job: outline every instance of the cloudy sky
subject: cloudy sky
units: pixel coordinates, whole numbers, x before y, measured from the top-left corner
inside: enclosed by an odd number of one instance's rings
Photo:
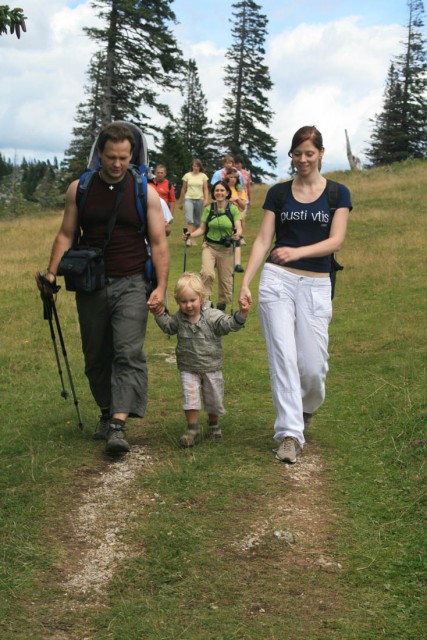
[[[401,52],[408,14],[406,0],[257,0],[269,20],[266,59],[274,86],[268,98],[275,115],[271,132],[278,141],[278,177],[285,177],[289,164],[287,153],[293,132],[304,124],[316,124],[323,134],[326,150],[324,171],[347,167],[345,129],[349,134],[353,153],[363,161],[371,126],[369,120],[381,109],[386,77],[391,58]],[[0,154],[11,159],[61,159],[70,142],[76,107],[84,98],[85,73],[94,47],[82,31],[82,27],[94,25],[97,17],[88,0],[9,0],[10,7],[23,7],[27,18],[27,31],[19,41],[12,35],[0,36],[1,79],[0,118]],[[175,0],[173,7],[179,23],[173,28],[185,56],[196,59],[203,90],[208,100],[209,116],[216,122],[224,95],[223,77],[224,55],[231,42],[232,3],[219,0]],[[178,91],[167,98],[175,113],[179,111],[183,99]]]

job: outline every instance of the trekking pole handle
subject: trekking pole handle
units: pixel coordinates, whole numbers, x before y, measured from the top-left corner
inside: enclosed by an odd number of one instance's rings
[[[60,286],[56,284],[56,278],[53,283],[45,277],[45,275],[41,272],[39,272],[39,281],[42,286],[42,287],[46,287],[45,292],[46,290],[53,293],[57,293],[61,287]]]

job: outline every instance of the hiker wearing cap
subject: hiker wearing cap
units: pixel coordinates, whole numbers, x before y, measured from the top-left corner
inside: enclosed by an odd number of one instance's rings
[[[77,198],[80,182],[76,179],[67,189],[64,215],[61,226],[53,244],[51,255],[45,279],[54,284],[62,256],[73,246],[76,232],[81,229],[79,244],[91,247],[104,247],[105,287],[92,291],[77,291],[76,298],[85,367],[92,394],[101,412],[99,423],[94,435],[95,440],[106,440],[106,451],[111,454],[128,452],[130,448],[125,432],[125,422],[128,417],[144,417],[147,400],[147,367],[143,349],[149,308],[155,313],[163,312],[169,267],[169,255],[163,215],[158,194],[148,185],[146,196],[147,202],[146,214],[149,240],[157,281],[147,300],[147,279],[144,273],[149,256],[144,236],[141,232],[141,223],[137,205],[134,173],[128,170],[135,151],[135,138],[128,126],[123,123],[113,123],[103,129],[97,138],[97,151],[100,162],[99,170],[91,172],[91,180],[82,212],[78,207]],[[116,220],[106,244],[105,239],[112,215]]]

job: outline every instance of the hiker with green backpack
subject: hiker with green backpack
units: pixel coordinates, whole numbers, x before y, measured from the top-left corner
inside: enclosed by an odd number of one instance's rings
[[[239,304],[252,301],[249,285],[270,249],[259,283],[259,315],[266,342],[274,406],[277,414],[274,426],[274,438],[278,445],[275,456],[281,461],[294,464],[305,443],[304,432],[310,425],[313,414],[323,403],[325,396],[325,382],[328,369],[328,328],[332,315],[332,282],[337,264],[333,254],[342,247],[345,238],[349,214],[352,208],[350,192],[344,185],[327,181],[320,172],[324,149],[321,133],[313,126],[304,126],[294,134],[289,154],[297,172],[295,180],[274,185],[267,193],[264,205],[264,217],[251,251],[239,294]]]
[[[163,215],[158,194],[148,185],[141,168],[147,165],[145,137],[134,124],[114,122],[101,131],[93,148],[95,161],[79,180],[73,181],[67,191],[63,221],[54,241],[47,271],[35,276],[42,295],[53,295],[45,288],[51,284],[56,291],[56,275],[64,275],[66,288],[75,292],[86,372],[92,393],[101,413],[94,440],[106,440],[106,452],[110,454],[125,453],[131,449],[124,430],[127,417],[144,417],[147,400],[147,366],[143,350],[148,312],[159,313],[163,312],[169,268],[169,254]],[[140,154],[146,158],[142,164]],[[154,264],[156,274],[150,269]]]
[[[227,304],[233,304],[235,242],[236,244],[240,239],[242,234],[241,215],[236,205],[230,203],[231,191],[227,183],[220,180],[213,185],[211,189],[212,203],[204,208],[200,225],[196,230],[183,233],[183,240],[187,242],[201,236],[204,236],[202,251],[202,265],[200,273],[209,299],[212,295],[216,268],[218,275],[218,299],[217,308],[224,311]]]

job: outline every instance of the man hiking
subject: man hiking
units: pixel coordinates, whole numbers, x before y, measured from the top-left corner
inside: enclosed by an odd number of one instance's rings
[[[144,267],[147,260],[147,248],[136,203],[135,176],[128,170],[136,141],[131,130],[123,124],[114,123],[105,127],[98,136],[97,147],[101,168],[95,172],[88,191],[83,210],[79,212],[76,200],[79,180],[72,182],[67,190],[64,215],[61,226],[55,238],[48,267],[43,279],[54,285],[62,256],[72,245],[79,226],[81,230],[80,245],[91,247],[104,247],[104,256],[106,283],[103,289],[89,292],[77,291],[76,299],[85,364],[85,373],[88,378],[92,394],[102,413],[94,436],[96,440],[106,440],[106,451],[111,454],[128,452],[130,448],[125,432],[125,422],[128,417],[144,417],[147,399],[147,367],[143,350],[148,312],[148,308],[156,314],[163,310],[169,267],[169,255],[163,215],[158,194],[148,185],[146,223],[157,282],[147,301]],[[105,240],[111,215],[117,216],[106,246]],[[42,292],[44,287],[39,274],[35,277]]]

